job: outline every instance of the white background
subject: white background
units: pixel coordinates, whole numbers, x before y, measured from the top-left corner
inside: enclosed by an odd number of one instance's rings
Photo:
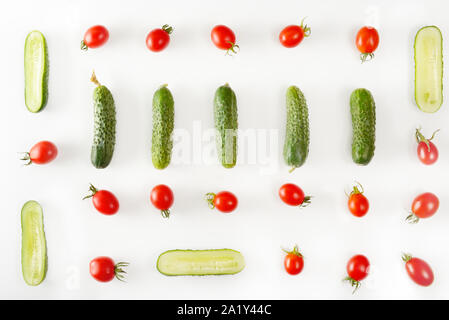
[[[449,261],[447,249],[449,224],[447,179],[449,151],[448,109],[446,101],[436,115],[419,112],[413,100],[413,42],[416,31],[422,26],[434,24],[440,27],[444,38],[444,52],[449,52],[446,37],[449,33],[448,6],[444,1],[185,1],[29,1],[4,2],[0,14],[2,48],[0,55],[1,118],[0,198],[1,298],[138,299],[239,299],[243,298],[290,299],[449,298]],[[175,98],[175,127],[193,132],[193,121],[200,121],[204,130],[213,126],[212,100],[216,88],[228,81],[237,94],[240,129],[279,129],[279,144],[282,149],[285,120],[285,90],[292,83],[302,89],[309,105],[311,138],[309,156],[305,165],[290,175],[283,163],[280,150],[276,151],[276,168],[272,173],[263,172],[260,165],[241,162],[234,169],[226,170],[215,164],[196,163],[172,165],[160,172],[153,168],[150,156],[152,95],[159,85],[167,82]],[[164,277],[154,268],[158,255],[169,248],[225,248],[240,250],[246,258],[246,268],[239,275],[216,277]],[[21,240],[20,208],[29,199],[36,199],[43,206],[49,258],[47,278],[39,287],[28,287],[22,279],[20,257]],[[106,170],[96,170],[90,162],[93,120],[90,75],[94,68],[100,81],[113,92],[117,108],[117,144],[112,163]],[[24,105],[23,50],[26,34],[35,29],[42,31],[48,42],[50,62],[49,102],[45,110],[38,114],[29,113]],[[375,157],[367,167],[360,167],[352,162],[350,150],[351,134],[349,95],[356,87],[365,87],[373,93],[377,107],[377,136]],[[130,261],[128,282],[98,283],[88,273],[89,260],[99,255],[109,255],[117,261]],[[430,190],[440,197],[440,209],[434,217],[417,225],[408,225],[404,221],[414,196]],[[50,165],[22,167],[17,153],[44,139],[55,141],[60,151],[58,158]],[[400,252],[408,252],[429,262],[435,272],[436,282],[429,288],[418,287],[407,277]],[[122,207],[117,215],[109,217],[97,213],[89,200],[81,201],[91,183],[116,193]],[[440,149],[440,161],[427,168],[417,160],[414,129],[421,125],[426,136],[438,128],[442,129],[435,140]],[[371,262],[371,273],[355,296],[349,285],[342,282],[347,260],[357,253],[365,254]],[[354,43],[357,30],[365,24],[374,24],[380,32],[380,44],[373,61],[362,65]],[[241,50],[233,59],[217,49],[210,42],[210,30],[216,24],[226,24],[235,31]],[[149,203],[150,188],[161,182],[170,185],[176,195],[171,218],[165,221]],[[372,206],[364,219],[353,218],[347,210],[344,190],[350,190],[355,179],[363,184]],[[209,209],[203,199],[204,193],[229,189],[239,197],[239,209],[228,216]],[[287,24],[297,24],[306,15],[313,34],[293,50],[279,45],[278,34]],[[312,205],[302,210],[284,205],[276,193],[284,182],[294,182],[314,197]],[[169,48],[158,54],[147,51],[144,40],[149,31],[166,23],[174,27]],[[110,39],[104,47],[83,52],[78,48],[85,30],[94,24],[103,24],[109,29]],[[305,257],[305,268],[299,276],[288,276],[284,270],[282,247],[291,247],[297,243]]]

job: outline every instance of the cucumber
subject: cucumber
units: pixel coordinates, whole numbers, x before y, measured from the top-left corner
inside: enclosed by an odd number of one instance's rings
[[[28,285],[35,286],[39,285],[45,278],[47,269],[47,252],[43,221],[43,212],[41,207],[37,201],[29,201],[24,204],[21,213],[22,239],[22,271],[24,280]]]
[[[421,28],[417,33],[414,41],[415,60],[415,99],[416,103],[421,110],[428,113],[433,113],[439,110],[443,102],[443,69],[442,46],[442,35],[438,27],[434,26],[429,26]]]
[[[41,32],[37,31],[33,31],[28,34],[25,41],[24,58],[25,88],[25,103],[29,111],[35,113],[39,112],[46,106],[48,98],[48,80],[49,68],[47,44],[45,38]]]
[[[244,259],[241,253],[237,251],[229,249],[213,249],[209,250],[170,250],[165,252],[160,255],[157,261],[157,268],[160,273],[169,276],[194,275],[198,276],[211,275],[221,275],[234,274],[238,273],[244,269],[245,265]]]
[[[216,133],[217,154],[222,166],[226,168],[231,168],[235,166],[237,157],[237,131],[238,127],[237,116],[237,107],[236,96],[233,90],[229,87],[228,83],[219,87],[216,91],[214,99],[214,118]]]
[[[91,81],[97,85],[93,93],[94,109],[94,137],[91,152],[91,161],[95,168],[106,168],[109,164],[112,158],[114,150],[116,137],[116,113],[114,100],[110,91],[104,86],[99,83],[94,73],[92,74]]]
[[[283,153],[286,164],[291,167],[291,171],[303,165],[307,158],[309,150],[309,129],[308,110],[305,98],[301,90],[295,86],[291,86],[287,89],[286,98],[287,116],[285,141]]]
[[[154,93],[153,100],[153,122],[152,143],[152,147],[151,151],[153,164],[156,169],[165,169],[170,163],[173,145],[172,135],[174,127],[174,102],[173,97],[170,91],[167,87],[167,85],[163,85]]]
[[[350,108],[352,119],[353,136],[352,145],[352,157],[354,162],[361,165],[367,165],[373,157],[375,148],[375,126],[376,122],[375,107],[375,103],[372,94],[366,89],[355,89],[350,96]]]

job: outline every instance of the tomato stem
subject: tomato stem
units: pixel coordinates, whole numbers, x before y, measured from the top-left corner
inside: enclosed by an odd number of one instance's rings
[[[288,254],[292,254],[296,255],[300,257],[304,257],[303,256],[300,252],[297,245],[295,245],[292,251],[290,251],[283,249],[282,250]]]
[[[420,220],[418,216],[417,216],[412,212],[411,211],[410,215],[408,215],[406,219],[405,219],[408,223],[415,224]]]
[[[214,193],[208,193],[205,195],[205,199],[208,203],[208,207],[209,205],[210,209],[214,209],[215,208],[214,201],[216,194]]]
[[[169,218],[170,214],[170,210],[168,209],[166,210],[161,210],[161,215],[165,218]]]
[[[167,24],[166,24],[162,26],[162,30],[168,33],[169,34],[171,34],[173,32],[173,28]]]
[[[350,195],[358,194],[362,194],[364,193],[364,189],[362,185],[359,182],[355,181],[357,185],[353,186],[353,190]],[[360,191],[358,187],[360,187],[361,191]]]
[[[344,278],[343,281],[348,281],[354,289],[352,293],[353,294],[360,288],[361,284],[361,282],[354,279],[348,276],[349,277]]]
[[[406,263],[413,258],[412,257],[410,254],[404,253],[402,255],[402,260]]]
[[[80,50],[87,51],[88,49],[88,47],[84,41],[83,39],[81,42],[80,48],[82,49]]]
[[[90,77],[91,83],[92,81],[95,85],[99,86],[101,85],[97,79],[94,70],[92,73],[91,79]]]
[[[92,193],[88,195],[83,198],[83,200],[93,197],[98,191],[91,183],[89,189],[89,191]]]
[[[304,20],[308,17],[304,17],[301,22],[301,23],[300,27],[302,28],[304,33],[304,37],[309,37],[311,34],[311,29],[306,23],[304,26]]]
[[[307,207],[311,202],[311,200],[312,196],[305,196],[303,202],[298,206],[301,208]]]
[[[30,165],[32,162],[32,160],[31,160],[29,152],[20,152],[24,155],[23,156],[20,160],[26,161],[28,162],[23,165],[27,166]]]
[[[417,128],[416,131],[415,136],[418,143],[423,142],[427,145],[429,153],[430,151],[430,146],[429,141],[431,141],[435,136],[438,131],[440,131],[440,129],[438,129],[435,131],[433,133],[431,137],[431,138],[428,139],[424,137],[424,135],[420,132],[420,128]]]
[[[362,63],[372,60],[374,57],[374,53],[361,53],[360,55],[361,61]]]
[[[233,54],[237,54],[238,52],[239,51],[240,51],[240,47],[236,44],[230,41],[227,42],[232,46],[226,51],[226,55],[228,55],[232,56]],[[239,49],[238,51],[235,50],[236,48]]]
[[[114,267],[114,269],[115,277],[119,280],[126,283],[124,274],[127,274],[127,272],[121,268],[128,267],[130,263],[126,262],[118,262]]]

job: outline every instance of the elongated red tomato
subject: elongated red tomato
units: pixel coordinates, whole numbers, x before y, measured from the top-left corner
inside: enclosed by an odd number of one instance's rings
[[[363,187],[360,186],[362,189],[360,192],[357,186],[353,186],[353,190],[349,196],[348,201],[348,207],[350,211],[354,216],[359,217],[363,217],[368,211],[369,207],[369,203],[367,198],[363,195]]]
[[[379,34],[375,28],[369,26],[365,26],[360,29],[357,34],[356,39],[356,45],[361,54],[360,57],[363,62],[370,60],[375,56],[373,52],[377,49],[379,42]]]
[[[222,191],[216,194],[214,193],[207,193],[205,197],[211,209],[217,208],[220,211],[224,213],[229,213],[235,210],[238,204],[238,200],[236,196],[232,193],[228,191]]]
[[[287,183],[287,184],[282,185],[280,189],[279,190],[279,195],[282,201],[288,205],[293,206],[297,206],[304,207],[311,203],[311,197],[309,196],[305,196],[305,195],[302,189],[296,185],[291,183]]]
[[[304,260],[302,254],[299,252],[297,244],[292,251],[286,251],[284,250],[287,254],[284,259],[284,265],[285,269],[289,274],[294,275],[298,274],[303,270],[304,264]]]
[[[31,148],[29,152],[26,152],[21,160],[27,161],[26,166],[32,163],[39,164],[46,164],[52,161],[57,157],[58,151],[56,145],[49,141],[41,141],[36,144]]]
[[[123,275],[127,273],[122,269],[130,264],[125,262],[120,262],[116,264],[114,262],[110,257],[101,256],[92,260],[89,265],[89,270],[92,277],[98,281],[103,282],[108,282],[116,278],[121,281],[124,281],[125,277]]]
[[[82,50],[86,50],[89,48],[97,48],[105,44],[109,38],[109,33],[105,26],[99,25],[97,25],[92,27],[87,30],[82,41],[81,42],[81,48]]]
[[[290,25],[286,27],[280,32],[279,37],[280,42],[284,47],[291,48],[295,47],[301,43],[304,38],[310,36],[312,30],[306,25],[304,25],[304,18],[300,25]]]
[[[101,213],[107,215],[112,215],[118,212],[119,208],[119,203],[117,199],[113,193],[109,191],[105,190],[98,190],[91,184],[89,189],[92,193],[87,196],[83,199],[92,198],[92,202],[95,208]]]
[[[147,36],[146,39],[146,44],[149,50],[154,51],[152,52],[157,52],[161,51],[167,47],[170,41],[170,34],[172,33],[173,29],[172,27],[166,24],[160,28],[152,30]]]
[[[150,195],[150,199],[152,203],[155,207],[161,211],[161,213],[164,218],[168,218],[170,214],[170,210],[169,210],[172,205],[174,201],[174,196],[172,191],[168,186],[161,184],[162,185],[158,185],[153,188]]]
[[[418,143],[417,150],[417,154],[419,159],[422,163],[426,165],[430,165],[434,163],[438,160],[439,153],[437,148],[431,140],[435,137],[435,134],[440,130],[436,130],[429,139],[425,138],[421,133],[419,129],[416,129],[416,139]]]
[[[430,266],[423,260],[418,258],[413,257],[405,253],[402,258],[405,263],[405,267],[408,274],[411,279],[417,284],[423,286],[429,286],[433,283],[434,279],[434,275],[432,270]]]
[[[346,267],[348,276],[344,280],[348,281],[354,288],[354,293],[360,286],[362,280],[366,278],[369,272],[370,263],[368,259],[363,255],[354,255],[348,262]]]
[[[411,223],[416,223],[422,218],[429,218],[435,214],[439,207],[439,201],[438,197],[434,194],[429,192],[427,192],[417,196],[413,201],[411,209],[412,213],[408,216],[406,220]]]
[[[211,39],[216,47],[223,50],[227,50],[227,53],[237,53],[236,48],[238,49],[240,47],[236,43],[236,38],[234,32],[228,27],[224,25],[216,25],[211,32]]]

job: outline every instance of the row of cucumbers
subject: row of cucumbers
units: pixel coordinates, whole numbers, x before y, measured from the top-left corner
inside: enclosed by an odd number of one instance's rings
[[[94,90],[93,96],[94,106],[94,137],[91,152],[91,162],[97,168],[106,168],[112,160],[116,139],[116,110],[113,97],[107,86],[101,85],[93,72],[91,80],[97,86]],[[283,153],[286,164],[294,169],[303,165],[307,158],[309,150],[309,128],[308,109],[305,97],[300,89],[295,86],[287,88],[286,98],[287,114],[285,143]],[[231,168],[235,166],[237,159],[237,145],[238,119],[236,95],[229,85],[225,84],[216,90],[214,100],[214,119],[216,131],[216,143],[218,158],[224,168]],[[352,116],[353,132],[352,157],[355,163],[365,165],[369,163],[374,154],[375,144],[375,104],[371,93],[365,89],[355,89],[351,95],[350,100],[350,108]],[[167,85],[162,85],[153,95],[153,124],[151,153],[154,167],[158,169],[165,169],[170,164],[173,145],[172,135],[174,128],[174,99]]]

